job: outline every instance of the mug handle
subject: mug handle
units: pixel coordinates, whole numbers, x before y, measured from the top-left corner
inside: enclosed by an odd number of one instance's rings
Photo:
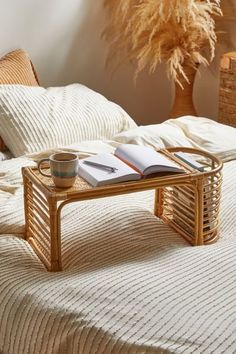
[[[46,177],[51,177],[51,174],[47,174],[43,172],[41,168],[41,164],[44,162],[47,162],[51,160],[48,158],[43,158],[45,159],[41,159],[38,163],[38,169],[41,174]]]

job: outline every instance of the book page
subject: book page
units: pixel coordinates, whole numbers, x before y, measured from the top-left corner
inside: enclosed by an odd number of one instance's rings
[[[79,175],[94,185],[98,185],[111,183],[120,182],[128,180],[137,180],[141,178],[140,174],[113,155],[109,153],[103,153],[95,155],[79,161]],[[107,165],[118,169],[113,172],[107,169],[101,168],[98,166],[92,166],[85,163],[86,160],[100,164]]]
[[[177,171],[181,172],[182,171],[181,167],[167,158],[162,154],[155,151],[154,149],[144,146],[128,144],[122,144],[116,149],[115,154],[117,157],[133,166],[143,174],[166,171],[174,172]]]

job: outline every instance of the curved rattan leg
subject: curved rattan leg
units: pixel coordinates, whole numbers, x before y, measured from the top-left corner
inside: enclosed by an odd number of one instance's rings
[[[203,183],[202,179],[199,179],[197,182],[195,190],[195,245],[204,245],[203,230],[203,209],[204,205],[203,196]]]
[[[50,226],[50,231],[51,235],[50,239],[51,245],[51,267],[50,271],[58,271],[62,270],[61,253],[61,244],[60,217],[58,217],[59,212],[58,212],[56,199],[52,198],[50,198],[49,204]]]
[[[155,192],[154,209],[154,215],[158,217],[161,217],[163,213],[163,189],[161,188],[157,188],[156,190],[155,188]]]

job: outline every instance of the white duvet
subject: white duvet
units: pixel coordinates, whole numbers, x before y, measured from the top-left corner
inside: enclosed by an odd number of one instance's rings
[[[236,353],[236,217],[236,191],[234,179],[236,172],[236,130],[202,118],[183,117],[160,125],[141,127],[120,134],[112,141],[104,142],[98,141],[82,143],[76,146],[65,147],[64,150],[79,151],[81,156],[102,151],[112,151],[119,143],[130,142],[160,147],[173,145],[200,146],[221,156],[227,162],[224,167],[224,177],[221,220],[221,236],[218,242],[210,246],[192,247],[152,214],[153,192],[146,192],[76,203],[64,209],[63,219],[62,240],[64,272],[48,273],[22,236],[24,227],[21,167],[35,164],[38,158],[49,155],[51,151],[1,162],[0,165],[0,354],[81,354],[192,353]]]

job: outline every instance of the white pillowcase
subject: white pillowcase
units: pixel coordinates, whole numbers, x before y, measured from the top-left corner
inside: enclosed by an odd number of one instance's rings
[[[136,144],[154,147],[155,148],[166,148],[175,146],[179,146],[192,147],[193,145],[191,140],[187,137],[185,135],[181,128],[177,126],[166,125],[164,121],[164,123],[152,125],[140,126],[130,130],[118,134],[113,138],[116,142],[130,144]]]
[[[117,133],[136,127],[135,123],[123,109],[118,105],[109,101],[102,95],[80,84],[74,84],[63,87],[52,87],[47,89],[40,87],[33,87],[18,85],[0,85],[0,135],[15,157],[26,154],[76,143],[86,140],[105,139],[110,139]]]
[[[167,120],[164,124],[169,128],[177,127],[182,130],[185,135],[192,143],[194,147],[204,149],[216,155],[225,161],[231,160],[236,158],[236,128],[222,124],[210,119],[202,117],[188,116],[184,116],[176,119],[171,119]]]

